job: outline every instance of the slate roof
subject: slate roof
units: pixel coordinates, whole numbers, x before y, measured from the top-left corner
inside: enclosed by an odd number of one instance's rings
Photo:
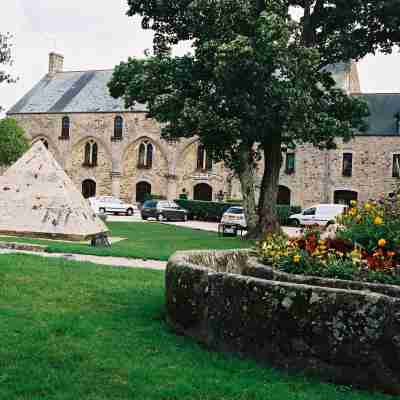
[[[375,94],[362,94],[354,95],[364,99],[367,101],[370,111],[370,116],[367,120],[369,126],[367,130],[363,135],[394,136],[400,136],[398,129],[398,123],[396,119],[396,114],[400,112],[400,93],[384,94],[386,93],[377,93]]]
[[[41,113],[62,113],[85,112],[89,113],[100,112],[146,111],[145,105],[137,104],[134,108],[130,109],[126,108],[122,99],[115,99],[111,97],[108,91],[107,84],[111,79],[113,70],[103,70],[101,71],[94,70],[90,71],[66,72],[59,72],[52,76],[47,75],[15,105],[8,112],[8,114]]]

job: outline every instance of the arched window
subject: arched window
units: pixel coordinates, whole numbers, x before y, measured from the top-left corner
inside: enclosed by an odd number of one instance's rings
[[[95,197],[96,195],[96,182],[90,179],[89,179],[82,181],[82,194],[84,198],[88,198]]]
[[[62,124],[61,139],[68,140],[70,136],[70,121],[69,117],[63,117],[62,120]]]
[[[152,168],[154,152],[154,148],[153,146],[150,142],[146,141],[141,143],[139,147],[138,162],[138,168],[143,168],[150,169]]]
[[[84,161],[83,165],[87,167],[93,167],[97,166],[98,156],[98,147],[97,143],[92,140],[91,140],[85,144],[84,155]]]
[[[123,132],[123,119],[121,116],[117,116],[114,121],[114,139],[117,140],[122,140]]]
[[[277,204],[282,205],[290,205],[291,203],[291,193],[290,189],[285,186],[280,185],[278,191]]]
[[[47,140],[43,138],[40,139],[40,140],[46,148],[47,149],[49,149],[49,145]]]
[[[205,148],[204,145],[200,144],[198,145],[197,156],[197,169],[202,171],[205,170],[212,170],[213,165],[211,157],[209,157]]]

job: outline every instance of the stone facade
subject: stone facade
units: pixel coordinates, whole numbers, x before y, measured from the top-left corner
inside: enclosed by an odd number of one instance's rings
[[[140,200],[143,196],[143,188],[151,189],[151,193],[173,199],[185,192],[189,198],[217,200],[223,192],[225,199],[241,199],[240,183],[222,163],[213,163],[212,168],[198,168],[198,142],[194,139],[184,139],[171,143],[160,138],[160,125],[153,120],[146,118],[145,106],[139,105],[132,110],[126,110],[121,100],[112,99],[108,93],[107,84],[113,71],[93,71],[63,72],[63,56],[51,53],[49,59],[49,73],[19,102],[7,114],[15,118],[32,141],[43,140],[80,190],[85,182],[91,182],[96,195],[116,195],[127,201]],[[399,179],[392,176],[394,154],[400,153],[400,117],[395,121],[396,111],[400,111],[400,95],[365,95],[372,111],[371,128],[367,135],[359,135],[349,143],[338,143],[338,149],[333,151],[321,151],[311,146],[299,146],[295,153],[294,170],[286,172],[285,161],[282,168],[280,201],[303,207],[322,202],[347,201],[351,198],[357,198],[362,201],[393,191],[398,187]],[[360,86],[356,63],[334,65],[330,68],[339,86],[348,92],[359,92]],[[97,164],[85,166],[85,148],[87,143],[97,143]],[[152,155],[151,166],[140,165],[139,154],[141,144],[151,145]],[[343,176],[343,153],[352,154],[351,176]],[[114,138],[115,120],[118,116],[123,119],[122,137]],[[67,138],[63,136],[62,122],[69,117],[69,134]]]
[[[197,170],[197,152],[198,142],[194,140],[182,140],[172,144],[160,138],[160,128],[155,121],[146,119],[145,113],[126,112],[116,113],[89,114],[85,113],[69,114],[70,122],[70,140],[61,139],[61,121],[65,114],[23,114],[14,116],[33,142],[40,140],[46,140],[50,150],[72,179],[79,189],[85,180],[93,180],[97,187],[96,194],[121,196],[126,201],[136,201],[136,185],[142,181],[151,184],[151,193],[173,199],[179,197],[179,193],[186,192],[190,198],[194,198],[194,187],[199,184],[207,184],[212,188],[213,200],[221,190],[228,198],[241,199],[240,184],[222,163],[214,163],[211,171]],[[321,151],[309,145],[299,146],[295,153],[295,169],[293,173],[287,174],[283,164],[280,183],[290,190],[290,204],[304,207],[317,203],[335,201],[335,191],[346,191],[356,193],[359,200],[364,201],[395,190],[399,185],[399,178],[392,177],[393,155],[400,154],[400,136],[358,136],[349,143],[338,143],[338,150]],[[154,148],[152,169],[138,168],[139,145],[144,142],[151,142]],[[92,140],[98,144],[98,164],[94,167],[83,166],[85,144]],[[123,138],[117,141],[112,140],[115,116],[120,116],[124,119]],[[343,153],[351,153],[353,163],[351,177],[343,177]]]

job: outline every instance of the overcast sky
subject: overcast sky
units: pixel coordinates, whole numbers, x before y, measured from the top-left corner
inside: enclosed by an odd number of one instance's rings
[[[0,31],[13,33],[15,47],[13,53],[15,61],[11,72],[20,79],[15,85],[0,85],[0,105],[7,109],[15,103],[48,72],[48,52],[57,51],[65,56],[64,70],[108,69],[131,56],[142,56],[144,51],[152,46],[152,32],[141,30],[140,19],[125,16],[127,0],[1,0]],[[362,92],[400,92],[400,54],[397,53],[389,56],[370,56],[359,63]],[[187,52],[187,48],[176,50],[177,54]]]

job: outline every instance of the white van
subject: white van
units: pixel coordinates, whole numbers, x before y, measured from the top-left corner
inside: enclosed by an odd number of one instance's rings
[[[341,204],[320,204],[306,209],[301,213],[292,215],[288,218],[291,224],[296,226],[302,225],[306,226],[309,225],[313,225],[326,226],[332,223],[335,223],[336,218],[345,212],[348,206]]]

